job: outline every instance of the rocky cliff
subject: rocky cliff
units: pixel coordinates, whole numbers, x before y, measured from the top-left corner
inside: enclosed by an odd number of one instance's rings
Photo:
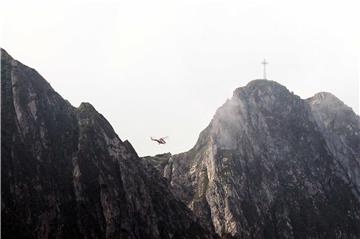
[[[8,239],[35,238],[55,238],[59,239],[76,238],[114,238],[118,239],[147,238],[213,238],[212,234],[202,227],[189,209],[172,195],[167,181],[159,175],[153,167],[141,161],[128,141],[122,141],[116,134],[107,120],[88,103],[83,103],[77,108],[73,107],[56,92],[52,88],[36,71],[15,60],[1,48],[1,211],[2,217],[1,236]]]
[[[340,175],[351,185],[352,189],[360,200],[360,117],[353,112],[351,108],[347,106],[340,100],[330,93],[325,92],[321,92],[312,97],[307,100],[317,123],[326,141],[328,147],[334,157],[335,162]]]
[[[175,155],[161,155],[154,158],[148,157],[143,160],[154,164],[160,173],[170,181],[174,194],[184,202],[200,218],[203,225],[209,228],[214,228],[220,236],[232,238],[360,238],[359,163],[360,144],[359,117],[348,107],[335,97],[326,93],[320,93],[309,99],[303,100],[276,82],[264,80],[254,80],[244,87],[236,89],[231,99],[218,109],[210,124],[200,135],[196,144],[190,151]]]

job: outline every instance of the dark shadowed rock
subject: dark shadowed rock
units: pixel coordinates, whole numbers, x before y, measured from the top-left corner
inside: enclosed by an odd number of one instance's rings
[[[161,163],[168,162],[163,168],[162,174],[170,181],[174,194],[184,202],[200,219],[203,225],[215,229],[218,234],[224,237],[245,238],[360,238],[360,205],[357,195],[359,187],[359,118],[350,109],[333,97],[320,94],[306,101],[291,93],[283,86],[273,81],[257,80],[250,82],[247,86],[236,89],[231,99],[218,109],[210,124],[200,135],[196,144],[190,151],[172,156]]]
[[[163,153],[165,154],[160,154],[153,156],[146,156],[142,158],[142,159],[150,164],[154,167],[161,173],[163,172],[165,168],[168,163],[168,162],[171,157],[171,153]]]
[[[60,239],[75,238],[114,238],[118,239],[147,238],[213,238],[213,236],[199,224],[191,211],[173,196],[165,179],[161,177],[153,167],[142,162],[128,141],[122,142],[105,118],[95,110],[91,104],[83,103],[77,108],[73,107],[57,93],[50,86],[36,71],[13,59],[2,48],[1,53],[1,174],[2,238],[56,238]]]

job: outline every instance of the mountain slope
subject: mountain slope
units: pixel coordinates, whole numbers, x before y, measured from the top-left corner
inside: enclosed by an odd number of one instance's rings
[[[350,107],[346,106],[343,102],[330,93],[322,92],[308,99],[307,99],[317,123],[324,136],[328,147],[334,156],[340,175],[351,185],[354,192],[360,200],[360,117],[355,114]]]
[[[193,214],[184,204],[174,198],[165,179],[159,176],[153,167],[142,162],[128,141],[121,141],[105,118],[88,103],[82,103],[79,108],[74,108],[57,93],[51,87],[36,71],[11,58],[5,51],[1,49],[1,109],[2,113],[1,128],[1,152],[2,238],[9,238],[171,238],[214,238],[209,232],[200,226]]]
[[[329,117],[326,111],[317,116],[316,104],[311,104],[301,99],[276,82],[264,80],[251,81],[247,86],[236,89],[232,98],[219,108],[208,127],[201,133],[195,146],[188,152],[163,158],[158,169],[170,181],[174,194],[188,205],[200,218],[203,225],[215,229],[218,234],[224,237],[245,238],[360,238],[360,204],[353,186],[349,182],[358,185],[359,160],[358,131],[353,129],[346,133],[342,128],[334,127],[332,132],[327,135],[327,128],[322,126],[320,116]],[[343,158],[337,157],[338,148],[346,148],[348,144],[354,157],[350,159],[351,163],[346,163],[348,151]],[[346,142],[332,148],[328,147],[332,142],[333,134],[337,134],[336,130],[344,132],[345,136],[340,136],[341,142]],[[356,116],[351,116],[352,127],[358,127],[360,119]],[[345,161],[345,170],[339,170],[339,161]],[[348,171],[352,181],[342,174]],[[147,162],[152,162],[151,158],[146,158]],[[349,114],[344,113],[343,117]]]

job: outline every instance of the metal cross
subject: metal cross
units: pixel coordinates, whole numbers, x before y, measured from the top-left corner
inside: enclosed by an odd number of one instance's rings
[[[269,63],[264,59],[262,63],[260,63],[264,65],[263,74],[263,79],[266,79],[266,65]]]

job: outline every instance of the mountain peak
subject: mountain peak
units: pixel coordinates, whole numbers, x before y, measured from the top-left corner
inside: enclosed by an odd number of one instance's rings
[[[237,88],[234,92],[234,97],[239,97],[240,95],[249,96],[258,95],[258,93],[265,94],[275,94],[283,92],[287,92],[290,93],[287,88],[275,81],[269,80],[259,79],[255,79],[257,80],[250,81],[246,86]]]
[[[331,106],[345,106],[345,105],[341,100],[331,93],[329,92],[318,92],[320,93],[316,93],[314,96],[307,99],[310,104],[321,104]]]
[[[78,108],[81,111],[96,112],[97,112],[96,110],[91,103],[86,102],[82,102]]]
[[[8,57],[6,58],[11,58],[12,60],[12,58],[4,48],[0,48],[1,56],[1,58]]]
[[[213,227],[220,236],[232,236],[236,238],[275,238],[279,236],[296,235],[303,238],[336,236],[340,233],[347,233],[348,237],[356,238],[360,233],[357,229],[348,229],[346,221],[353,224],[357,220],[345,210],[338,210],[336,200],[345,200],[350,212],[359,213],[359,203],[356,199],[355,189],[360,183],[358,167],[351,168],[350,165],[356,165],[356,157],[347,152],[358,152],[358,123],[342,114],[340,120],[344,124],[333,124],[334,115],[339,118],[339,113],[334,114],[328,110],[341,107],[325,107],[321,104],[315,106],[295,95],[284,86],[274,81],[264,80],[254,80],[234,91],[234,96],[223,104],[217,111],[208,127],[201,133],[195,147],[187,152],[172,156],[169,160],[152,159],[152,164],[163,170],[161,174],[168,178],[175,194],[192,209],[206,227]],[[313,98],[332,102],[342,102],[330,93],[320,93]],[[336,133],[329,133],[325,127],[319,127],[321,122],[329,122],[318,117],[319,107],[326,120],[330,119],[330,125],[336,125],[330,129]],[[326,216],[330,212],[336,216],[337,227],[332,227],[333,219]],[[346,152],[340,163],[335,160],[338,152]],[[316,222],[321,222],[326,228],[318,227]],[[323,186],[324,181],[337,182]],[[350,179],[338,175],[352,175]],[[329,150],[329,145],[336,145],[333,150]],[[339,136],[338,129],[346,133]],[[337,139],[332,141],[327,135]],[[350,181],[352,187],[347,186]]]
[[[7,63],[8,63],[12,66],[16,66],[19,62],[12,57],[5,49],[1,48],[0,49],[0,53],[2,64]]]
[[[282,85],[275,81],[264,79],[256,79],[251,81],[245,86],[248,87],[254,87],[271,86],[282,86]]]

